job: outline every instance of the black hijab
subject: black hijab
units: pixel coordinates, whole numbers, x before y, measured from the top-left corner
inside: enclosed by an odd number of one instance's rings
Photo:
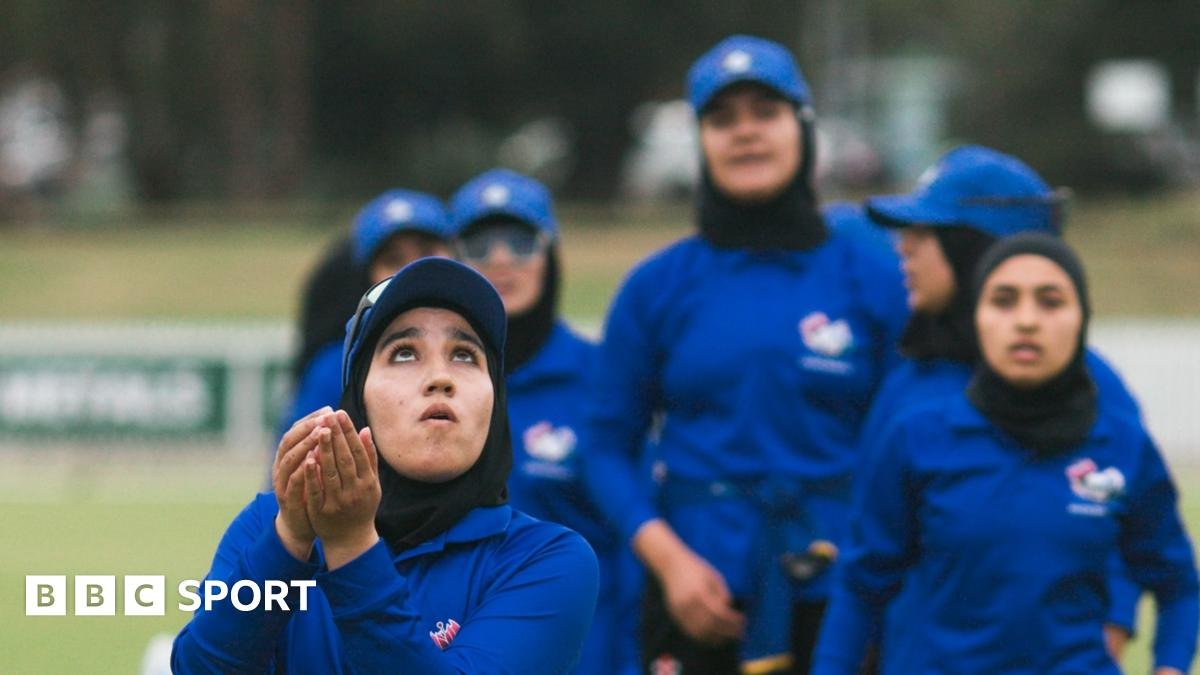
[[[293,365],[293,376],[298,379],[304,372],[315,354],[332,343],[339,343],[344,339],[346,318],[353,314],[361,296],[371,285],[366,267],[357,262],[353,254],[353,243],[350,235],[343,235],[329,245],[316,266],[305,281],[300,310],[299,333],[301,345]]]
[[[952,271],[955,287],[950,305],[941,312],[933,314],[913,312],[899,340],[899,350],[906,357],[919,360],[942,359],[971,364],[975,361],[977,354],[973,324],[974,304],[972,292],[976,266],[989,246],[995,242],[995,238],[979,230],[966,226],[940,226],[931,228]]]
[[[1033,390],[1014,387],[993,370],[984,359],[980,359],[966,391],[968,400],[994,424],[1023,446],[1042,454],[1054,454],[1081,445],[1097,419],[1097,390],[1085,364],[1087,329],[1091,310],[1084,270],[1077,256],[1061,239],[1043,233],[1026,233],[1003,239],[989,250],[980,263],[974,287],[975,304],[979,303],[984,282],[999,265],[1013,256],[1031,254],[1047,258],[1061,268],[1074,284],[1082,309],[1082,320],[1074,355],[1064,370]]]
[[[733,200],[714,185],[706,162],[702,162],[700,191],[698,197],[698,216],[700,236],[717,248],[767,250],[804,250],[815,248],[828,237],[825,221],[819,210],[813,185],[813,170],[816,156],[815,137],[810,109],[802,108],[797,111],[801,134],[801,163],[788,186],[777,196],[763,203],[747,204]]]
[[[512,464],[512,451],[506,400],[506,392],[500,357],[495,346],[487,342],[485,334],[472,318],[459,308],[435,301],[402,307],[378,324],[379,330],[365,337],[364,344],[371,347],[359,350],[348,386],[344,390],[341,405],[359,430],[369,425],[368,413],[363,402],[363,390],[374,352],[374,346],[391,320],[403,312],[418,306],[447,308],[463,316],[483,339],[489,375],[494,390],[494,400],[488,435],[479,458],[464,474],[443,483],[427,483],[402,476],[383,459],[378,463],[382,496],[375,520],[376,530],[394,553],[409,549],[446,531],[476,507],[496,506],[507,502],[507,480]]]

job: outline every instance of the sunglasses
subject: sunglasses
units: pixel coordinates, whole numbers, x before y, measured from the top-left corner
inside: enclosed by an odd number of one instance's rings
[[[549,238],[542,232],[523,225],[514,224],[482,228],[478,231],[461,236],[457,242],[458,253],[463,260],[477,263],[485,261],[490,257],[495,244],[502,243],[518,262],[525,262],[534,255],[543,251],[549,243]]]
[[[359,347],[364,336],[363,332],[370,316],[370,311],[392,281],[392,276],[372,286],[362,297],[347,327],[346,335],[343,352],[342,371],[342,385],[344,389],[349,383],[349,367],[352,356]]]

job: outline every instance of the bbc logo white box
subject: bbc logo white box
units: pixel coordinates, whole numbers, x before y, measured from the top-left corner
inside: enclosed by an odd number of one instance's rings
[[[76,575],[74,579],[74,590],[75,616],[114,616],[116,612],[116,577],[112,575]]]
[[[166,578],[162,575],[126,575],[124,579],[124,616],[165,616],[166,587]]]
[[[67,607],[67,584],[65,575],[26,575],[26,616],[65,616]]]

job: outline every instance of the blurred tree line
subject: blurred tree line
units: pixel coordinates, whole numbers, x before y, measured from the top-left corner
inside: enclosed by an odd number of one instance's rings
[[[243,200],[358,198],[397,184],[446,193],[465,177],[497,162],[496,149],[504,138],[531,120],[551,117],[568,128],[574,156],[560,191],[571,197],[607,198],[616,187],[623,153],[631,142],[630,115],[640,102],[680,97],[686,68],[696,56],[728,33],[747,32],[779,40],[795,49],[818,97],[818,114],[845,113],[859,100],[840,81],[861,60],[908,54],[941,56],[955,63],[945,139],[988,143],[1020,155],[1057,182],[1083,187],[1118,187],[1139,168],[1118,140],[1092,129],[1084,111],[1084,81],[1091,66],[1105,59],[1138,57],[1159,60],[1170,72],[1174,105],[1195,135],[1200,58],[1200,1],[1183,0],[1006,0],[1002,2],[931,0],[762,0],[734,3],[512,0],[349,2],[310,0],[204,0],[199,2],[6,0],[0,10],[0,85],[28,72],[51,78],[63,88],[70,117],[77,125],[98,101],[118,102],[129,126],[128,155],[137,196],[150,201],[223,198]]]

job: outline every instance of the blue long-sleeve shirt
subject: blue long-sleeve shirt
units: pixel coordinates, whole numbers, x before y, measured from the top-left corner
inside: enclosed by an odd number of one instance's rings
[[[906,359],[888,374],[872,404],[863,427],[862,442],[864,449],[876,441],[890,423],[908,410],[938,399],[947,399],[965,389],[972,375],[972,365],[948,359]],[[1141,412],[1137,402],[1113,369],[1097,352],[1089,349],[1085,357],[1085,364],[1097,388],[1099,405],[1119,414],[1127,415],[1134,420],[1140,420]],[[1133,633],[1136,625],[1136,606],[1142,590],[1125,575],[1118,557],[1114,557],[1109,583],[1109,611],[1107,621]],[[891,631],[907,629],[907,605],[911,602],[921,603],[921,598],[902,597],[893,602],[893,619],[886,622],[885,630]]]
[[[341,375],[343,343],[337,340],[326,345],[313,356],[297,381],[296,390],[288,409],[284,411],[279,430],[281,436],[299,419],[324,406],[338,408],[342,394]]]
[[[375,673],[379,672],[446,673],[564,673],[572,667],[590,622],[597,591],[596,559],[583,538],[561,526],[537,521],[506,506],[475,509],[446,532],[394,557],[382,541],[344,566],[329,572],[321,562],[320,541],[312,562],[298,561],[285,550],[273,527],[278,508],[273,493],[260,494],[237,517],[223,536],[207,578],[233,583],[244,578],[255,582],[315,579],[316,587],[308,591],[308,610],[299,611],[299,590],[293,590],[286,599],[291,611],[238,611],[228,599],[215,602],[210,612],[199,608],[175,640],[171,668],[177,673]]]
[[[1176,493],[1160,455],[1138,421],[1104,408],[1085,442],[1075,450],[1045,457],[1017,445],[982,416],[961,394],[908,410],[882,433],[857,490],[854,525],[818,644],[814,674],[854,673],[886,606],[904,584],[921,599],[904,618],[908,628],[899,635],[884,634],[882,672],[912,675],[947,671],[981,673],[1120,673],[1104,648],[1101,627],[1105,619],[1107,559],[1118,550],[1132,579],[1155,595],[1158,605],[1155,664],[1187,670],[1194,654],[1200,611],[1195,560],[1176,507]]]
[[[763,533],[761,505],[730,498],[696,504],[674,501],[668,488],[656,499],[639,475],[646,434],[657,413],[663,416],[655,446],[669,483],[779,478],[795,485],[822,485],[821,494],[805,494],[803,510],[815,536],[837,541],[845,527],[850,477],[856,466],[858,430],[880,379],[897,358],[894,344],[907,316],[898,262],[886,245],[863,235],[854,210],[830,219],[830,238],[812,250],[759,252],[716,248],[699,237],[688,237],[645,260],[625,280],[610,309],[593,386],[584,477],[593,498],[627,540],[648,520],[663,516],[687,544],[719,570],[737,597],[754,595],[754,540]],[[824,592],[819,579],[800,592],[820,597]]]
[[[531,516],[565,525],[584,536],[596,553],[600,568],[600,590],[595,615],[575,674],[615,675],[637,669],[636,631],[639,610],[640,568],[629,549],[620,542],[615,531],[586,494],[579,471],[580,458],[589,451],[579,443],[590,391],[587,379],[595,357],[596,346],[573,333],[563,322],[556,323],[546,342],[532,358],[507,376],[507,397],[513,444],[514,463],[508,482],[510,504]]]

